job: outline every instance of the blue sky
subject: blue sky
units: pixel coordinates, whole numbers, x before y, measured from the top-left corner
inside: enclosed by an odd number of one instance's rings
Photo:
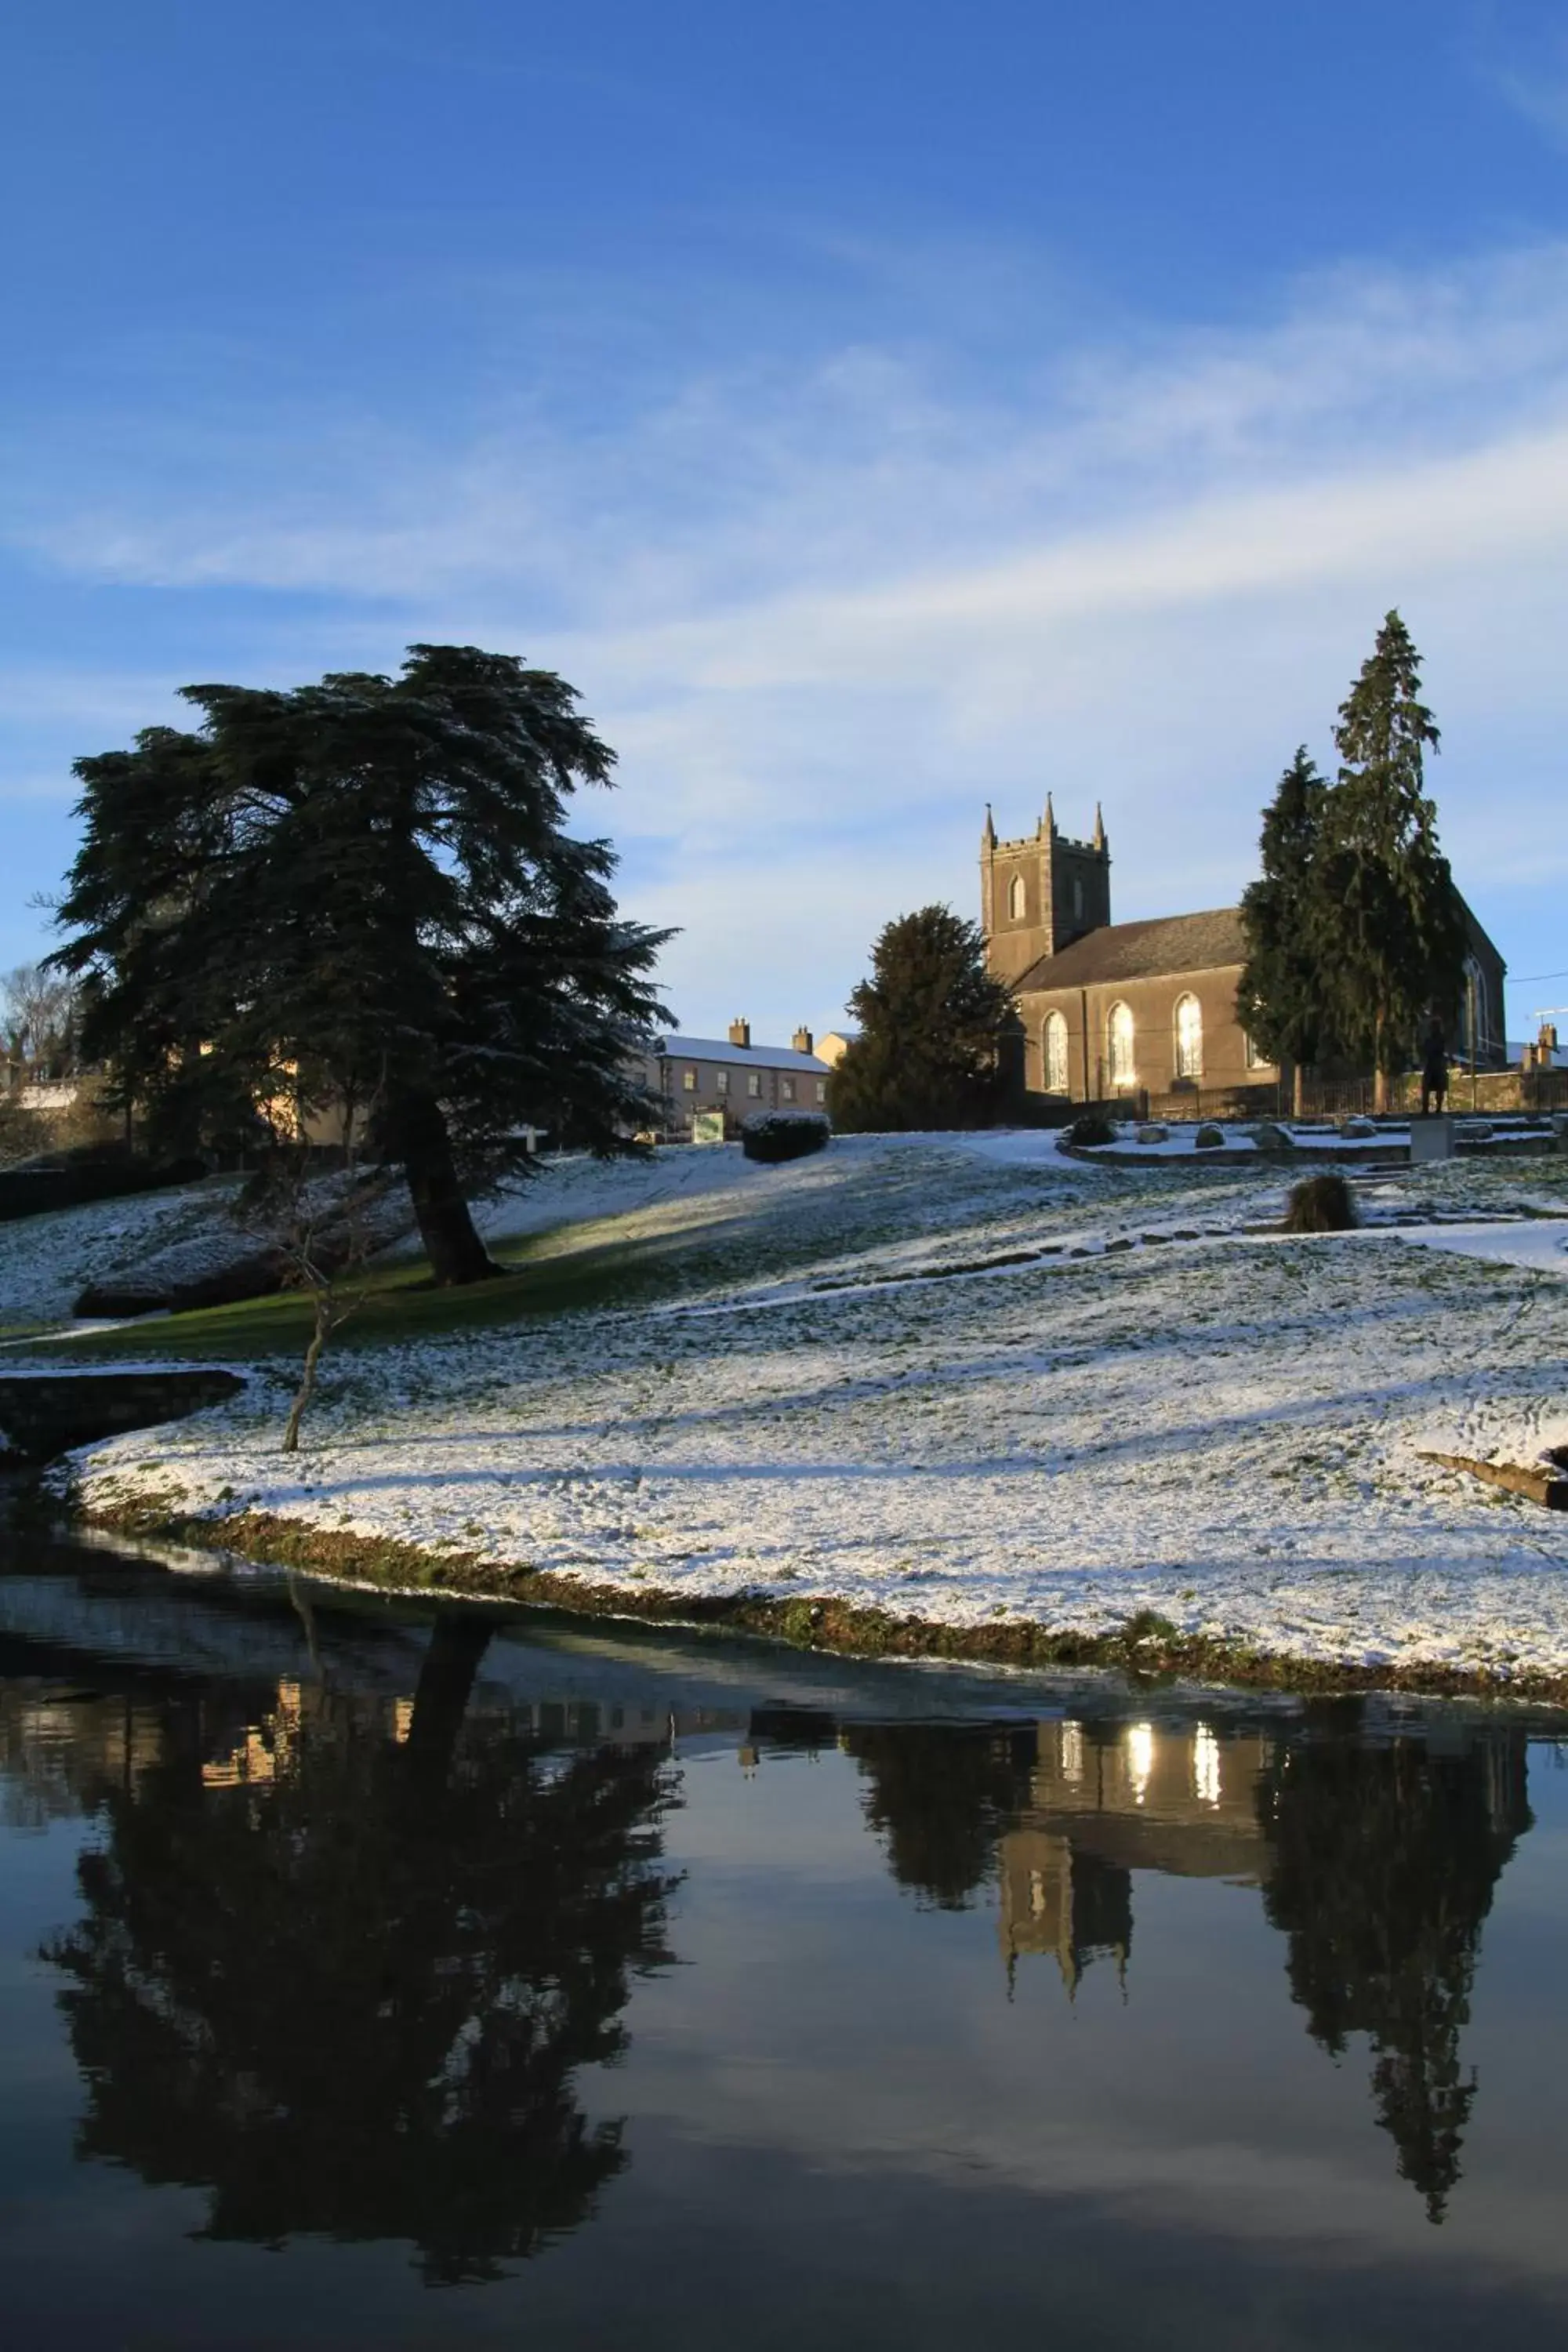
[[[969,5],[473,0],[274,0],[266,11],[149,0],[13,0],[0,23],[0,192],[7,221],[0,382],[0,967],[37,951],[73,839],[69,761],[174,717],[184,680],[297,681],[334,667],[392,668],[409,640],[452,638],[515,649],[569,676],[621,758],[619,789],[578,812],[620,845],[627,908],[683,929],[665,971],[677,1016],[701,1032],[744,1010],[765,1034],[834,1022],[883,920],[933,897],[972,912],[984,803],[1005,833],[1030,826],[1048,788],[1069,830],[1106,810],[1120,918],[1226,902],[1252,873],[1258,808],[1300,740],[1328,762],[1333,712],[1391,603],[1411,622],[1446,740],[1431,779],[1459,880],[1510,962],[1510,1032],[1567,990],[1568,887],[1568,18],[1538,0],[969,0]]]

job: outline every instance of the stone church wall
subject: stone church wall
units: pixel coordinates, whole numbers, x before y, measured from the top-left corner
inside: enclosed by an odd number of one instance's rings
[[[1073,1100],[1110,1100],[1119,1093],[1163,1097],[1182,1090],[1184,1082],[1178,1068],[1176,1018],[1179,999],[1195,996],[1202,1014],[1200,1066],[1189,1083],[1206,1091],[1272,1084],[1279,1074],[1271,1065],[1248,1065],[1246,1038],[1236,1015],[1237,969],[1098,983],[1089,987],[1032,992],[1018,999],[1025,1027],[1025,1087],[1029,1093],[1047,1094],[1045,1031],[1048,1014],[1059,1012],[1067,1024],[1068,1094]],[[1123,1086],[1113,1079],[1110,1019],[1117,1003],[1126,1004],[1133,1019],[1132,1074]]]

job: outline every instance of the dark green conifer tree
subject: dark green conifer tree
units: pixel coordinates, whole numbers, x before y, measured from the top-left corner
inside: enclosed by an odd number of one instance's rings
[[[1457,1001],[1466,949],[1462,916],[1448,863],[1438,846],[1436,806],[1425,792],[1424,754],[1439,746],[1433,713],[1419,698],[1420,658],[1399,613],[1388,612],[1373,649],[1340,711],[1334,740],[1341,757],[1338,782],[1326,799],[1321,890],[1314,894],[1319,961],[1331,992],[1332,1024],[1346,1050],[1372,1063],[1379,1110],[1389,1108],[1391,1077],[1406,1065],[1427,1008]]]
[[[848,1003],[860,1030],[828,1084],[828,1108],[836,1126],[854,1132],[968,1128],[986,1124],[1000,1108],[1004,1089],[1002,1058],[1006,1033],[1016,1016],[1011,992],[986,968],[984,938],[975,925],[934,904],[888,923],[874,946],[871,976],[854,990]]]
[[[1302,1115],[1304,1074],[1329,1048],[1331,989],[1321,954],[1321,920],[1316,900],[1321,887],[1323,831],[1330,788],[1302,744],[1279,780],[1273,800],[1264,813],[1260,840],[1261,877],[1247,887],[1241,903],[1248,955],[1237,990],[1238,1018],[1267,1060],[1292,1066],[1295,1113]]]
[[[148,730],[132,749],[79,761],[85,833],[59,917],[69,936],[57,961],[83,980],[83,1052],[113,1066],[123,1096],[202,1121],[216,1102],[254,1111],[289,1090],[307,1103],[366,1106],[382,1155],[404,1167],[436,1279],[460,1284],[493,1271],[472,1223],[467,1194],[522,1157],[522,1126],[566,1127],[593,1150],[616,1150],[648,1115],[634,1070],[636,1047],[662,1016],[647,976],[664,937],[620,919],[607,884],[616,862],[607,843],[567,836],[564,803],[578,784],[608,784],[614,756],[577,710],[575,692],[557,676],[469,647],[414,646],[397,678],[345,673],[289,692],[203,685],[184,691],[203,717],[199,732]]]

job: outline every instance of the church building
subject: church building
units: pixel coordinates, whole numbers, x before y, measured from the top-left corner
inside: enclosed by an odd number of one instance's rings
[[[1026,1094],[1077,1102],[1178,1096],[1193,1089],[1215,1095],[1274,1086],[1283,1073],[1260,1056],[1237,1017],[1237,992],[1247,954],[1241,913],[1236,907],[1125,923],[1111,922],[1109,842],[1100,811],[1088,842],[1059,833],[1049,797],[1035,833],[1011,841],[997,838],[989,807],[981,843],[982,922],[990,969],[1013,987],[1023,1025],[1024,1082]],[[1466,998],[1448,1031],[1452,1051],[1468,1062],[1473,1032],[1480,1067],[1504,1067],[1503,960],[1466,906],[1469,936]]]

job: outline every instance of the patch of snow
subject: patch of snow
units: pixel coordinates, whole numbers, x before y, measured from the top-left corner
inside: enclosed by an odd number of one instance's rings
[[[74,1301],[89,1282],[124,1269],[152,1251],[172,1248],[210,1231],[231,1231],[224,1213],[240,1181],[235,1177],[77,1206],[0,1223],[0,1332],[67,1322]]]
[[[1420,1245],[1568,1277],[1568,1219],[1554,1218],[1507,1223],[1446,1223],[1405,1229],[1401,1237]]]
[[[1568,1519],[1421,1460],[1424,1449],[1527,1461],[1568,1437],[1568,1296],[1561,1222],[1522,1217],[1524,1170],[1469,1160],[1383,1173],[1363,1190],[1383,1214],[1453,1220],[1300,1239],[1274,1232],[1289,1179],[1258,1163],[1083,1168],[1038,1130],[1023,1137],[842,1138],[812,1160],[757,1169],[731,1150],[670,1150],[635,1168],[568,1160],[490,1206],[491,1233],[531,1233],[552,1257],[605,1240],[638,1246],[660,1285],[647,1305],[572,1312],[328,1357],[321,1401],[298,1457],[278,1451],[291,1365],[195,1421],[109,1441],[79,1457],[88,1503],[155,1490],[218,1518],[251,1508],[610,1581],[683,1591],[827,1595],[962,1623],[1012,1615],[1094,1632],[1152,1607],[1185,1630],[1318,1659],[1568,1669]],[[1568,1211],[1568,1162],[1529,1165],[1529,1205]]]

